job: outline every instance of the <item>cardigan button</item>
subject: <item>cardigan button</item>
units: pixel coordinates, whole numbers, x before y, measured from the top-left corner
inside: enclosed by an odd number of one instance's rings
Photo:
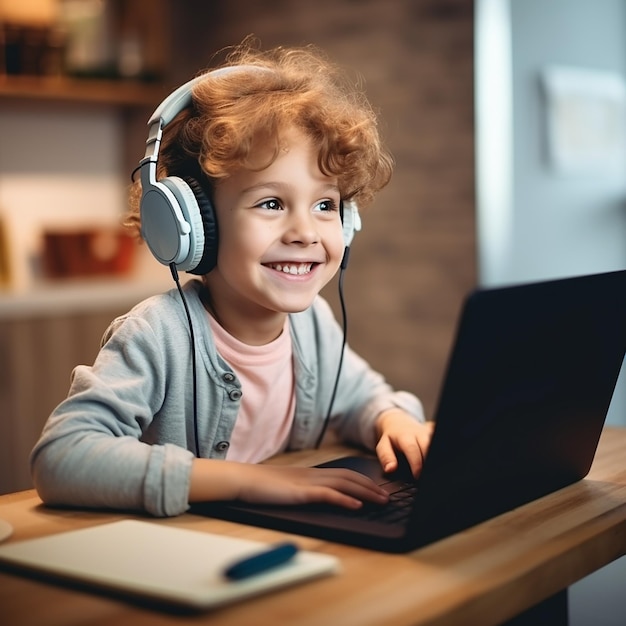
[[[215,450],[219,452],[224,452],[228,449],[230,445],[229,442],[225,441],[219,441],[215,446]]]
[[[232,382],[236,379],[235,378],[234,374],[227,372],[228,373],[224,373],[223,378],[224,381],[227,382]]]
[[[238,400],[242,397],[242,393],[241,390],[237,389],[232,389],[229,393],[229,398],[234,401]]]

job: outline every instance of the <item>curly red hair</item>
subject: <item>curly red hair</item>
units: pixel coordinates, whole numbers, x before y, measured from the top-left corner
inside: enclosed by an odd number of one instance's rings
[[[291,48],[278,47],[262,53],[247,40],[232,50],[223,66],[252,66],[240,70],[216,75],[206,72],[206,79],[195,84],[192,94],[192,105],[179,114],[164,130],[160,151],[157,176],[188,176],[198,179],[203,185],[214,186],[236,169],[248,168],[255,140],[261,134],[273,144],[273,155],[264,167],[269,166],[280,152],[281,129],[295,127],[305,132],[319,149],[318,163],[322,172],[337,179],[342,198],[355,200],[361,207],[369,204],[376,193],[390,181],[394,160],[382,144],[375,113],[356,81],[350,81],[346,73],[328,60],[315,47]],[[131,189],[131,205],[127,222],[138,229],[141,187],[138,180]]]

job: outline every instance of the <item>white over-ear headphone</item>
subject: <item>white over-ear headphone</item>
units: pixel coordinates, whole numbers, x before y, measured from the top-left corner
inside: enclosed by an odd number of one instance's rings
[[[145,157],[140,161],[142,192],[140,207],[142,236],[155,258],[161,263],[168,266],[174,264],[179,270],[201,275],[208,273],[215,267],[217,261],[218,231],[216,216],[211,201],[196,179],[170,176],[157,180],[157,165],[163,130],[179,113],[191,104],[192,90],[195,85],[209,76],[214,77],[233,72],[270,71],[260,67],[242,65],[221,68],[199,76],[182,85],[169,95],[157,108],[148,121],[149,133],[146,143]],[[351,201],[342,201],[342,227],[345,248],[349,247],[356,231],[361,230],[361,221],[356,204]]]

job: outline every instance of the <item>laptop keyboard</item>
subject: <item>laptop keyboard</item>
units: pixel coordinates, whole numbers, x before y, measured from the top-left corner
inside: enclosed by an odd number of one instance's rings
[[[401,524],[409,519],[412,508],[412,504],[418,488],[418,483],[412,476],[410,467],[404,457],[398,457],[398,469],[392,473],[383,475],[380,472],[380,466],[377,460],[371,457],[346,457],[318,465],[317,467],[347,467],[360,472],[376,480],[377,484],[385,489],[389,495],[389,502],[385,505],[381,505],[365,502],[361,508],[353,510],[321,504],[315,505],[310,505],[310,509],[325,512],[330,512],[354,519],[380,522],[378,523]]]
[[[397,524],[407,520],[410,514],[412,508],[412,504],[417,490],[416,484],[397,481],[391,481],[380,485],[389,493],[389,500],[387,504],[383,506],[370,504],[365,504],[359,511],[359,517],[369,520],[385,523],[392,523]]]
[[[415,496],[417,489],[417,484],[398,481],[390,481],[385,483],[379,483],[389,494],[389,502],[385,505],[378,505],[366,502],[360,509],[355,510],[341,509],[341,515],[363,520],[394,524],[402,523],[409,518],[412,507],[412,502]],[[336,513],[338,509],[334,509]]]

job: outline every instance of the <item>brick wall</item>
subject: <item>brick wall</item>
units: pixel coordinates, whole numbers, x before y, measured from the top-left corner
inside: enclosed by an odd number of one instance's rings
[[[334,60],[358,70],[363,75],[369,98],[383,116],[383,132],[397,162],[394,179],[364,216],[364,229],[355,240],[345,282],[348,310],[350,344],[396,386],[418,393],[429,415],[433,414],[462,296],[476,283],[474,169],[473,68],[473,3],[469,0],[232,0],[188,0],[170,7],[175,32],[170,74],[180,83],[208,64],[213,53],[222,47],[236,43],[249,33],[257,35],[265,47],[313,43],[325,49]],[[336,308],[335,285],[325,293]]]

